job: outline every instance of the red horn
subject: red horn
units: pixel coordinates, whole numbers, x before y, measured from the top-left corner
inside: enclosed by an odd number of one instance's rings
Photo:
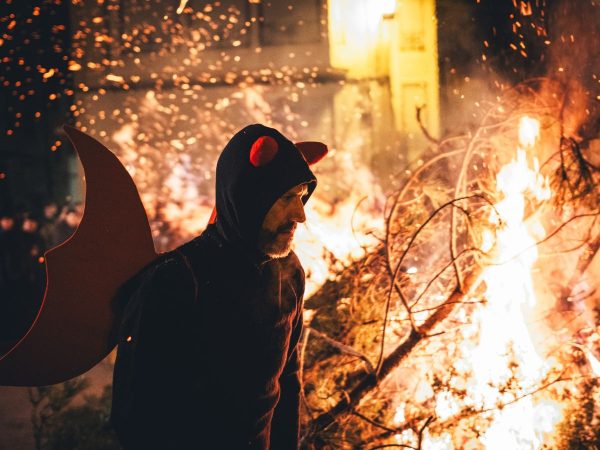
[[[253,144],[250,151],[250,161],[253,166],[258,167],[266,165],[274,158],[278,151],[278,144],[276,140],[269,136],[260,136]]]
[[[320,142],[307,141],[305,142],[299,142],[295,144],[296,146],[302,154],[309,165],[315,164],[321,160],[328,152],[328,148],[325,144]]]

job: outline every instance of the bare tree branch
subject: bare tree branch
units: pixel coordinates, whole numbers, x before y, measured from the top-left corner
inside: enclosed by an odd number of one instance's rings
[[[378,373],[369,375],[363,378],[361,382],[332,408],[319,416],[313,421],[313,429],[317,431],[325,429],[337,420],[341,416],[347,413],[349,409],[355,408],[362,399],[369,393],[397,367],[426,335],[439,323],[451,313],[456,305],[478,286],[481,281],[480,277],[472,274],[465,281],[462,293],[456,289],[448,298],[425,322],[419,329],[419,332],[412,331],[408,337],[392,352],[384,358]]]
[[[312,333],[322,339],[330,345],[344,353],[357,357],[362,360],[366,364],[368,373],[374,373],[375,369],[370,361],[367,356],[359,352],[352,347],[344,344],[331,338],[325,334],[313,328],[308,328]]]

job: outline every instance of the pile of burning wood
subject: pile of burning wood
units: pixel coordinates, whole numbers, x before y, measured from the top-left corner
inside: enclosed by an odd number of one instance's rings
[[[585,113],[576,90],[544,78],[518,85],[490,108],[479,128],[471,134],[432,142],[429,158],[409,171],[403,186],[387,199],[384,229],[377,234],[378,242],[361,258],[347,265],[307,300],[303,360],[306,448],[370,448],[399,447],[421,449],[589,448],[600,440],[600,361],[600,303],[596,288],[597,252],[600,247],[600,211],[598,151],[598,120]]]

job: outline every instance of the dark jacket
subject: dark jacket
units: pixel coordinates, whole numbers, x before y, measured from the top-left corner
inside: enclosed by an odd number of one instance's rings
[[[167,253],[123,287],[126,303],[114,376],[112,421],[124,448],[197,449],[297,449],[298,442],[300,381],[298,371],[298,344],[302,330],[302,298],[304,290],[304,273],[295,254],[279,259],[270,259],[256,250],[256,239],[265,215],[275,201],[289,189],[301,183],[309,183],[311,193],[316,181],[298,150],[277,131],[255,124],[235,135],[221,155],[217,169],[217,221],[200,236],[173,252]],[[262,135],[275,137],[280,151],[268,165],[256,168],[247,161],[252,142]]]

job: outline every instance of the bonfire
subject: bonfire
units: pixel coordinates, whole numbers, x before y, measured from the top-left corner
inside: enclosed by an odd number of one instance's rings
[[[305,446],[319,448],[509,449],[588,448],[598,444],[600,424],[598,375],[600,339],[593,262],[600,245],[598,173],[590,146],[596,136],[582,136],[571,113],[576,107],[572,88],[543,78],[518,85],[491,107],[478,129],[472,134],[432,142],[431,157],[413,169],[403,187],[389,197],[384,214],[385,226],[368,232],[373,241],[360,258],[350,258],[307,302],[304,358]]]

